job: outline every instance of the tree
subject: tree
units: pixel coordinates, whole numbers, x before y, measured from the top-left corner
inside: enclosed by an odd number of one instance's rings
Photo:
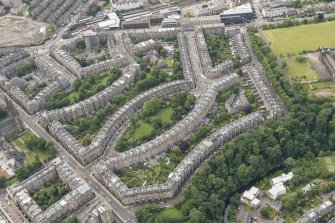
[[[101,11],[101,6],[97,5],[98,4],[93,4],[90,9],[89,11],[89,15],[94,16],[100,11]]]
[[[203,214],[203,213],[196,209],[192,209],[189,215],[190,219],[189,222],[192,223],[204,223],[206,222],[206,218]]]
[[[260,214],[264,217],[268,219],[269,219],[273,218],[271,217],[271,213],[269,208],[263,208],[260,210]]]
[[[162,105],[162,101],[160,99],[156,98],[153,98],[146,102],[145,102],[141,113],[141,117],[143,118],[148,117],[155,114],[161,109]]]
[[[5,178],[7,177],[1,176],[0,177],[0,188],[5,188],[7,179]]]
[[[15,69],[15,74],[19,77],[25,76],[26,75],[30,73],[36,69],[36,66],[34,62],[32,62],[26,61],[28,62],[25,62],[21,65]]]

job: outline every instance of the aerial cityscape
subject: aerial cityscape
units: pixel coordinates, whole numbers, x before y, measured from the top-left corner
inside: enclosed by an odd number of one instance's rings
[[[0,223],[284,223],[335,222],[335,1],[329,0],[77,0],[0,0]]]

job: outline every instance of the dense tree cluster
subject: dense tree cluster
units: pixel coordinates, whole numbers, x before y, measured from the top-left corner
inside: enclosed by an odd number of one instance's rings
[[[117,80],[121,76],[122,72],[120,69],[114,68],[110,71],[99,75],[92,75],[73,82],[73,90],[69,93],[63,92],[59,92],[55,94],[52,98],[45,103],[44,108],[48,110],[52,110],[57,108],[61,108],[86,99],[103,90]],[[71,96],[75,94],[75,96]]]
[[[265,71],[269,79],[279,94],[289,108],[293,102],[293,98],[292,98],[294,94],[292,89],[289,83],[284,76],[277,62],[277,58],[271,50],[269,46],[256,34],[258,32],[254,28],[250,27],[247,29],[250,39],[252,48],[259,60],[262,64]]]
[[[0,176],[0,188],[5,188],[7,179],[6,178],[5,176]]]
[[[325,18],[322,16],[315,16],[311,19],[296,20],[290,19],[286,19],[282,22],[276,23],[263,24],[262,27],[263,30],[269,30],[281,28],[286,28],[296,26],[311,24],[329,21],[334,21],[335,19],[335,17],[329,17]],[[295,4],[298,6],[299,6],[299,1],[294,1],[295,2],[292,2],[294,8]],[[314,12],[313,15],[315,15]]]
[[[19,77],[25,76],[26,75],[32,72],[36,69],[36,66],[34,62],[24,62],[24,63],[15,69],[15,74]]]
[[[164,48],[163,47],[161,44],[156,44],[154,47],[155,51],[156,49],[157,51],[161,57],[166,57],[168,53],[168,51]]]
[[[141,112],[141,118],[145,118],[156,114],[159,112],[162,107],[162,101],[158,98],[152,98],[144,103],[143,108]]]
[[[70,189],[67,185],[62,182],[58,180],[58,181],[51,182],[49,183],[44,187],[33,193],[32,196],[36,203],[40,206],[42,210],[45,210],[53,204],[57,202],[59,200],[70,191]]]
[[[274,216],[275,210],[270,207],[265,207],[260,210],[260,214],[264,217],[268,219],[272,219],[276,216]]]
[[[264,42],[255,34],[255,30],[249,28],[248,30],[254,51],[264,67],[269,78],[290,109],[290,115],[274,121],[267,121],[263,127],[253,129],[235,138],[233,142],[226,143],[213,159],[209,160],[197,173],[183,192],[185,199],[180,206],[184,216],[191,216],[196,215],[199,223],[206,223],[223,222],[224,211],[227,203],[236,204],[240,201],[235,195],[241,188],[256,180],[263,178],[272,170],[285,164],[288,165],[290,158],[295,159],[308,155],[312,156],[323,150],[334,148],[335,136],[335,118],[333,105],[328,99],[308,97],[306,89],[300,84],[295,84],[293,89],[284,78],[277,64],[275,56]],[[155,222],[157,215],[141,210],[137,216],[140,222]],[[294,207],[294,201],[284,202],[284,211]],[[304,175],[300,179],[303,183]],[[151,219],[148,221],[142,219]]]
[[[227,37],[223,34],[219,35],[207,35],[205,36],[206,42],[211,59],[214,66],[218,64],[223,62],[224,60],[233,59],[233,57],[230,48],[229,38]]]
[[[53,159],[55,156],[56,152],[53,144],[51,141],[47,141],[42,138],[34,136],[28,140],[26,141],[26,145],[29,150],[38,149],[36,150],[44,151],[48,151],[48,152],[50,155],[50,159]]]
[[[90,7],[89,11],[89,15],[94,16],[100,11],[101,11],[101,6],[97,5],[99,4],[94,4]]]
[[[42,162],[37,158],[39,157],[35,157],[35,160],[30,164],[20,167],[15,170],[15,176],[19,182],[20,181],[21,181],[28,178],[31,175],[36,172],[39,168],[43,166]]]

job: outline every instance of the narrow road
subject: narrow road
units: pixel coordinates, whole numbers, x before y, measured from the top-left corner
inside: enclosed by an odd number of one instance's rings
[[[102,185],[91,175],[93,171],[91,167],[84,167],[68,153],[66,149],[62,146],[43,128],[37,124],[33,117],[28,114],[19,106],[14,102],[21,118],[28,128],[32,131],[37,135],[48,141],[52,141],[54,144],[59,157],[61,157],[70,167],[74,169],[79,176],[91,187],[95,194],[109,206],[122,221],[127,222],[135,223],[137,221],[133,212],[131,209],[131,206],[124,206]],[[0,92],[6,94],[5,92],[1,91]]]

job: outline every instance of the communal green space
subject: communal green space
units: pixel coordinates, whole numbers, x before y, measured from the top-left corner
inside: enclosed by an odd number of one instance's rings
[[[173,60],[169,58],[165,58],[164,61],[167,67],[173,67]]]
[[[28,130],[25,130],[12,139],[11,143],[20,151],[24,152],[26,156],[24,165],[15,169],[15,176],[7,181],[6,185],[8,186],[18,181],[21,181],[27,178],[34,173],[45,164],[56,157],[56,151],[52,142],[48,142],[41,138],[36,136],[35,134]]]
[[[229,38],[227,37],[223,34],[219,35],[206,35],[205,38],[207,46],[212,62],[214,66],[218,64],[223,62],[224,60],[233,59],[233,58],[230,47]]]
[[[70,189],[68,185],[59,180],[58,180],[51,182],[47,183],[47,185],[33,193],[32,197],[40,207],[44,212],[48,207],[49,207],[58,201],[70,191]]]
[[[166,155],[162,159],[158,161],[158,165],[154,165],[146,164],[142,163],[134,165],[130,170],[130,168],[121,172],[115,172],[125,184],[130,188],[138,187],[146,185],[160,184],[165,182],[167,179],[167,177],[173,170],[187,153],[179,148],[177,146],[176,148],[169,150]]]
[[[180,57],[178,50],[173,53],[173,71],[170,75],[166,72],[155,67],[150,67],[149,61],[144,59],[140,57],[136,58],[141,67],[144,71],[134,85],[130,89],[123,93],[114,97],[112,101],[103,108],[98,111],[93,115],[86,117],[80,118],[74,121],[66,123],[66,128],[76,139],[80,140],[82,144],[86,146],[90,144],[93,139],[102,126],[108,119],[112,115],[123,105],[143,92],[152,88],[160,84],[169,82],[183,78],[182,68],[180,62],[179,63]]]
[[[150,219],[155,219],[154,223],[155,222],[164,222],[183,223],[190,222],[190,217],[186,216],[184,216],[181,209],[173,207],[174,208],[167,208],[163,209],[158,205],[145,205],[144,207],[136,212],[136,216],[140,221],[141,222],[151,222]],[[200,222],[198,221],[191,221],[194,222]]]
[[[278,57],[281,57],[287,64],[287,69],[289,77],[293,80],[299,80],[297,81],[306,80],[308,81],[313,80],[318,80],[319,78],[318,74],[312,67],[312,65],[309,60],[297,62],[296,57],[305,57],[303,54],[308,51],[316,51],[320,47],[335,47],[335,21],[330,21],[332,22],[327,22],[314,24],[304,25],[294,27],[269,30],[264,31],[265,36]]]
[[[312,64],[307,60],[303,62],[298,62],[294,59],[287,58],[287,71],[291,79],[294,80],[300,81],[307,80],[319,80],[319,76],[317,72],[313,69]]]
[[[36,66],[34,62],[30,62],[28,61],[26,62],[25,62],[15,69],[15,73],[18,77],[22,77],[30,73],[31,73],[36,70],[37,67]]]
[[[225,110],[224,104],[231,94],[239,92],[239,85],[235,85],[228,89],[219,93],[216,100],[217,102],[217,108],[215,112],[213,112],[207,116],[208,122],[200,127],[185,141],[180,142],[177,146],[163,154],[155,158],[153,162],[141,163],[135,165],[125,170],[116,173],[125,184],[130,188],[137,187],[145,185],[149,185],[163,183],[167,180],[168,175],[172,172],[185,156],[200,142],[217,129],[220,128],[228,123],[241,117],[243,114],[239,113],[231,115]],[[164,117],[170,121],[173,116],[173,110],[171,107],[167,107],[155,115],[154,117],[160,117],[164,123]],[[137,127],[135,132],[140,132],[144,138],[149,133],[148,128],[149,127],[136,124]],[[136,140],[138,140],[134,133],[126,142],[130,144]],[[124,146],[122,139],[118,140],[119,146]],[[132,127],[129,127],[128,132],[132,133]],[[151,126],[150,131],[155,130]],[[130,122],[134,122],[131,117]],[[140,119],[141,124],[144,121]],[[124,136],[129,138],[129,135]]]
[[[292,55],[298,55],[304,51],[313,51],[317,50],[320,46],[335,47],[335,20],[330,22],[320,23],[317,24],[303,25],[295,27],[285,28],[272,30],[268,30],[264,31],[265,36],[271,44],[272,47],[278,56],[283,55],[283,56]]]
[[[120,69],[114,68],[110,71],[104,72],[98,75],[92,75],[79,80],[75,80],[73,83],[73,89],[70,93],[62,92],[58,92],[50,99],[45,103],[44,108],[48,110],[56,109],[70,105],[86,99],[101,91],[113,83],[121,76],[122,72]]]
[[[39,84],[38,84],[36,88],[33,89],[26,92],[26,94],[31,101],[40,91],[42,91],[47,85],[48,84],[44,82]]]
[[[25,163],[29,165],[33,163],[36,159],[37,156],[39,158],[38,159],[44,163],[46,163],[55,157],[55,151],[52,143],[51,142],[47,142],[44,140],[38,137],[33,133],[30,131],[26,131],[26,133],[20,137],[13,141],[13,143],[18,149],[22,151],[26,154],[26,158]]]
[[[186,93],[180,93],[175,96],[172,96],[167,99],[161,100],[157,98],[153,98],[144,103],[144,105],[140,113],[134,116],[131,116],[129,120],[130,125],[124,134],[120,138],[116,143],[115,150],[119,152],[122,152],[141,144],[145,143],[160,134],[179,120],[192,108],[195,102],[195,98],[192,94]]]

